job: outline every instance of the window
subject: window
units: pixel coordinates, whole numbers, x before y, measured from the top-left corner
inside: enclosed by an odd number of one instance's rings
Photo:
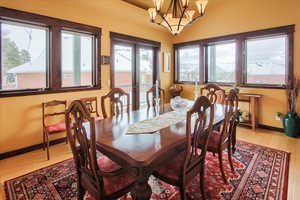
[[[220,85],[234,85],[244,87],[271,88],[278,88],[280,89],[289,87],[294,76],[293,64],[294,52],[294,37],[295,25],[285,26],[248,32],[235,34],[176,44],[174,45],[175,57],[175,82],[180,83],[189,83],[194,78],[191,72],[193,64],[198,65],[200,76],[200,82],[206,83],[211,82],[217,83]],[[199,52],[198,56],[195,56],[195,52]],[[201,49],[194,52],[192,49],[200,49]]]
[[[71,91],[100,89],[100,56],[100,46],[101,28],[58,19],[34,14],[26,12],[0,7],[0,97],[15,96],[50,93],[65,92]]]
[[[190,82],[199,81],[200,59],[199,54],[201,49],[197,46],[187,46],[189,47],[184,47],[179,49],[178,52],[178,73],[178,81],[181,82]]]
[[[286,60],[287,51],[286,47],[287,41],[287,35],[282,35],[284,36],[268,37],[261,38],[255,39],[248,39],[246,42],[246,53],[247,60],[246,58],[247,77],[246,79],[248,84],[255,84],[278,85],[284,85],[285,83],[286,72],[287,66],[286,68],[287,58]]]
[[[86,86],[92,86],[93,84],[92,68],[93,64],[93,36],[63,31],[62,34],[62,77],[63,75],[62,82],[62,87]]]
[[[219,44],[209,45],[207,48],[207,54],[208,76],[208,82],[230,83],[234,83],[235,82],[235,78],[236,56],[236,44],[234,43],[222,43],[224,44]]]
[[[17,90],[28,89],[47,88],[47,72],[48,66],[47,62],[48,42],[48,29],[43,27],[34,26],[6,21],[2,21],[1,26],[1,58],[2,62],[1,71],[1,78],[2,82],[1,86],[1,90]]]

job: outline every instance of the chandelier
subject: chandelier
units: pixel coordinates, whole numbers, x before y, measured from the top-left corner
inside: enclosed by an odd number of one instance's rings
[[[195,3],[197,7],[197,11],[189,9],[189,0],[171,0],[170,4],[166,12],[167,13],[162,13],[162,11],[161,11],[164,0],[153,0],[155,8],[149,8],[148,10],[151,20],[151,22],[162,26],[169,30],[173,35],[176,35],[180,33],[184,28],[186,26],[193,23],[196,20],[204,15],[206,6],[207,6],[208,0],[197,0]],[[198,10],[198,14],[196,16],[195,14]]]

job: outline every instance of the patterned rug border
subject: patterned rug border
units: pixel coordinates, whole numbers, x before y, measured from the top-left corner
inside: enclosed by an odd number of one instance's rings
[[[285,150],[276,149],[271,147],[265,146],[258,144],[253,143],[251,142],[247,142],[243,140],[237,140],[237,142],[240,142],[252,144],[263,148],[274,150],[285,153],[286,155],[286,162],[287,160],[285,168],[284,182],[288,183],[283,186],[282,198],[283,200],[287,200],[288,198],[288,190],[289,172],[290,162],[291,152],[283,151]]]
[[[11,195],[9,191],[9,182],[14,180],[15,179],[22,178],[20,177],[26,176],[34,172],[49,168],[50,168],[55,165],[62,163],[66,161],[71,160],[74,158],[72,157],[67,159],[66,159],[62,161],[60,161],[56,163],[43,167],[40,168],[27,173],[13,178],[8,180],[4,181],[4,188],[5,198],[6,200],[10,200],[11,199],[10,197]]]
[[[286,155],[286,162],[285,169],[284,182],[288,183],[284,185],[283,188],[282,196],[282,200],[287,200],[288,198],[288,190],[289,172],[290,160],[291,152],[288,152],[283,150],[277,149],[270,147],[257,144],[251,142],[247,142],[243,140],[237,140],[237,142],[247,143],[250,144],[258,146],[262,148],[269,149],[285,153]],[[15,179],[22,178],[20,177],[26,176],[34,172],[45,169],[50,168],[55,165],[62,163],[69,160],[70,160],[74,159],[72,157],[62,161],[46,166],[32,171],[27,173],[13,178],[8,180],[4,181],[4,187],[5,199],[7,200],[11,200],[11,195],[9,191],[9,182],[14,180]]]

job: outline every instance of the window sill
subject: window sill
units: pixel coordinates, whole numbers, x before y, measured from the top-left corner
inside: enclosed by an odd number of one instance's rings
[[[102,88],[99,86],[95,86],[93,87],[74,87],[62,88],[58,90],[53,90],[47,89],[43,90],[39,89],[18,90],[10,91],[0,91],[0,98],[11,97],[29,96],[33,95],[50,94],[60,93],[71,92],[87,91],[94,90],[99,90]]]
[[[278,86],[274,85],[252,85],[246,84],[248,85],[241,85],[237,87],[242,88],[250,88],[267,89],[287,89],[287,86],[277,85]],[[208,82],[211,83],[215,83],[219,85],[220,86],[230,87],[234,87],[234,83],[222,83],[212,82]],[[194,85],[194,82],[176,82],[173,84],[179,84]],[[202,84],[200,84],[200,86],[203,85],[208,84],[206,83]]]

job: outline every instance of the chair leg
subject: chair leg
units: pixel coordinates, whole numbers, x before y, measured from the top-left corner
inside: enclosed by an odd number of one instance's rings
[[[186,200],[186,195],[184,186],[181,186],[180,189],[180,196],[181,200]]]
[[[45,143],[46,145],[45,138],[45,131],[43,131],[43,150],[45,150]]]
[[[80,179],[80,175],[78,173],[77,186],[78,190],[77,193],[78,191],[77,196],[78,200],[84,199],[85,191],[83,187],[81,186],[80,181],[81,183]]]
[[[47,148],[47,159],[50,160],[50,156],[49,147],[49,142],[50,144],[49,140],[49,136],[47,132],[46,134],[46,138]]]
[[[66,134],[66,144],[68,144],[68,138]]]
[[[232,149],[230,143],[228,143],[228,158],[229,162],[232,172],[236,171],[234,170],[234,166],[232,160]]]
[[[222,176],[224,183],[227,184],[228,183],[224,172],[223,161],[223,152],[221,149],[218,153],[219,163]]]
[[[206,199],[204,186],[204,182],[205,168],[205,163],[202,163],[200,167],[200,189],[202,197],[203,200]]]

